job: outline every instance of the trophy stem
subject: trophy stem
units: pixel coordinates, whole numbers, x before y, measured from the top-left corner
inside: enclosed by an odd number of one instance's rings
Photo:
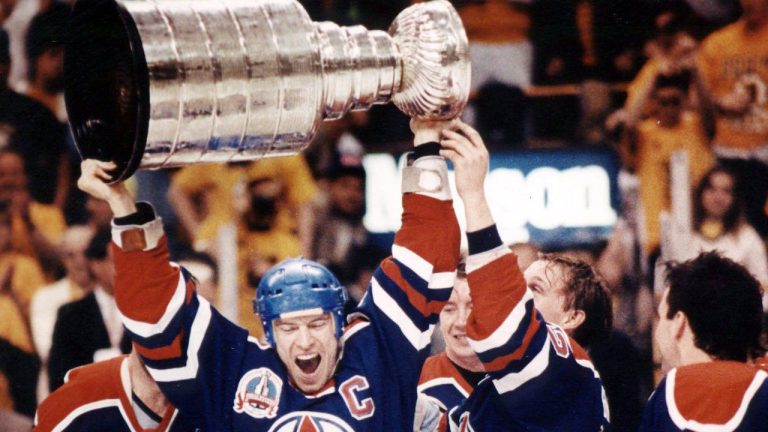
[[[318,22],[315,26],[322,62],[324,95],[323,118],[328,121],[338,119],[351,110],[367,110],[374,104],[383,104],[389,102],[399,87],[402,71],[402,62],[400,53],[392,37],[385,32],[377,30],[368,30],[361,26],[342,27],[330,22]]]

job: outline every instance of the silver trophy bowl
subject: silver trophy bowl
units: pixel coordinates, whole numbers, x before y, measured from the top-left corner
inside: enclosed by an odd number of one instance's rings
[[[113,174],[116,181],[123,180],[138,169],[240,161],[294,154],[304,149],[314,137],[320,121],[338,119],[351,110],[363,110],[392,101],[407,115],[427,119],[450,119],[459,115],[467,103],[470,79],[467,38],[457,13],[447,0],[436,0],[411,6],[398,15],[388,33],[359,26],[342,27],[330,22],[313,22],[296,0],[78,0],[74,6],[65,48],[66,103],[72,132],[82,157],[113,161],[119,166]]]

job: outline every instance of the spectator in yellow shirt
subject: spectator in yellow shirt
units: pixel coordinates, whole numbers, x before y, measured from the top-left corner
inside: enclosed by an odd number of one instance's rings
[[[8,291],[4,294],[9,296],[18,304],[20,313],[28,324],[30,302],[36,291],[44,285],[45,281],[42,270],[38,262],[30,257],[14,251],[11,246],[11,227],[9,217],[0,215],[0,281],[9,279]]]
[[[51,273],[58,266],[59,262],[55,246],[58,242],[66,227],[63,215],[59,208],[50,204],[44,204],[34,201],[29,194],[23,160],[19,154],[9,150],[0,150],[0,213],[10,218],[12,250],[28,256],[39,261],[47,272]]]
[[[277,216],[277,223],[281,228],[298,233],[302,246],[301,253],[310,258],[310,251],[313,216],[311,202],[317,190],[316,184],[302,155],[265,159],[253,162],[235,163],[224,165],[198,165],[185,167],[174,176],[169,193],[169,200],[177,214],[181,223],[193,242],[195,249],[209,252],[220,227],[225,224],[236,222],[238,206],[242,206],[248,180],[261,176],[271,176],[279,180],[284,189],[284,205],[280,206]]]
[[[37,376],[40,364],[31,341],[29,318],[29,304],[32,296],[44,282],[40,267],[32,258],[11,251],[11,232],[10,221],[7,214],[0,217],[0,409],[14,410],[29,417],[33,415],[36,403],[35,393]]]
[[[643,210],[645,229],[643,243],[646,256],[652,256],[658,251],[660,226],[659,217],[661,211],[670,208],[670,194],[669,163],[672,153],[678,150],[687,150],[690,167],[690,176],[692,183],[697,182],[712,164],[713,160],[709,146],[709,137],[712,131],[710,123],[711,116],[694,111],[688,111],[684,109],[691,80],[697,78],[689,70],[672,75],[657,74],[654,80],[652,89],[642,91],[652,100],[652,116],[645,120],[629,119],[624,141],[620,149],[625,165],[636,171],[640,184],[640,203]]]
[[[243,206],[239,206],[238,231],[239,305],[239,324],[249,330],[252,335],[259,337],[264,333],[259,320],[253,312],[254,291],[264,273],[275,264],[287,258],[296,257],[302,253],[302,246],[297,235],[280,218],[286,192],[283,184],[274,173],[270,174],[265,171],[252,171],[253,178],[247,182]]]
[[[736,194],[745,202],[747,219],[763,237],[768,236],[768,218],[762,209],[768,194],[768,0],[741,0],[742,16],[738,21],[713,33],[702,42],[698,62],[698,67],[709,95],[717,110],[717,131],[713,148],[721,163],[737,174],[739,187]]]

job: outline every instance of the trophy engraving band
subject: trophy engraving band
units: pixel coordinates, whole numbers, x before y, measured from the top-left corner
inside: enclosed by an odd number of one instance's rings
[[[114,180],[127,179],[136,169],[249,160],[295,154],[306,148],[314,136],[320,121],[338,119],[351,110],[365,110],[376,104],[394,102],[406,115],[432,119],[447,119],[459,116],[467,101],[469,85],[468,43],[459,16],[447,0],[437,0],[411,6],[401,13],[387,32],[356,26],[342,27],[330,22],[313,22],[296,0],[78,0],[74,5],[65,52],[66,103],[73,134],[82,157],[114,161],[118,166]]]

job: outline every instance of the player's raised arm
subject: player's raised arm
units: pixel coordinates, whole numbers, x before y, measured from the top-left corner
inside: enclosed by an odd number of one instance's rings
[[[378,368],[400,384],[397,388],[408,389],[407,393],[391,396],[393,403],[406,407],[412,412],[415,405],[416,388],[421,367],[428,354],[430,339],[440,312],[450,296],[455,277],[460,245],[459,229],[452,203],[445,160],[439,153],[440,132],[452,122],[431,122],[413,119],[410,124],[415,136],[415,149],[409,156],[402,178],[403,205],[402,224],[396,235],[391,256],[383,261],[371,280],[368,292],[354,314],[349,317],[354,329],[354,319],[361,316],[374,329],[375,341],[385,354]],[[410,427],[405,422],[412,420],[410,415],[403,423],[403,427]]]
[[[512,337],[519,334],[537,333],[540,324],[532,307],[532,296],[527,292],[525,281],[514,256],[501,240],[487,202],[484,190],[484,183],[488,170],[489,156],[482,139],[476,131],[465,124],[459,123],[456,130],[443,132],[442,155],[451,160],[455,168],[457,190],[465,206],[469,252],[466,269],[473,305],[473,313],[468,317],[467,334],[471,344],[488,372],[498,371],[514,358],[522,356],[532,338]]]
[[[222,367],[219,376],[213,377],[210,373],[213,363],[223,366],[229,363],[238,366],[247,338],[247,332],[224,319],[207,301],[196,295],[194,281],[189,274],[169,262],[168,248],[161,221],[149,203],[135,203],[131,195],[122,183],[106,184],[111,178],[107,172],[115,167],[112,163],[86,159],[82,164],[82,174],[77,185],[85,192],[108,203],[113,212],[112,233],[115,274],[115,297],[124,326],[129,331],[136,350],[142,357],[150,373],[173,403],[189,413],[196,413],[189,405],[202,404],[204,394],[236,383],[237,367]],[[205,411],[201,407],[195,415],[212,415],[215,406]]]
[[[599,379],[583,351],[571,342],[563,329],[546,323],[534,305],[534,299],[514,255],[502,242],[485,198],[484,182],[488,169],[488,154],[480,135],[466,124],[458,123],[456,131],[444,131],[441,154],[452,161],[456,170],[456,187],[466,209],[469,255],[466,262],[467,280],[472,301],[472,310],[467,320],[466,331],[468,342],[489,375],[477,385],[467,400],[448,414],[448,421],[452,430],[571,430],[596,431],[607,426],[607,412]]]

